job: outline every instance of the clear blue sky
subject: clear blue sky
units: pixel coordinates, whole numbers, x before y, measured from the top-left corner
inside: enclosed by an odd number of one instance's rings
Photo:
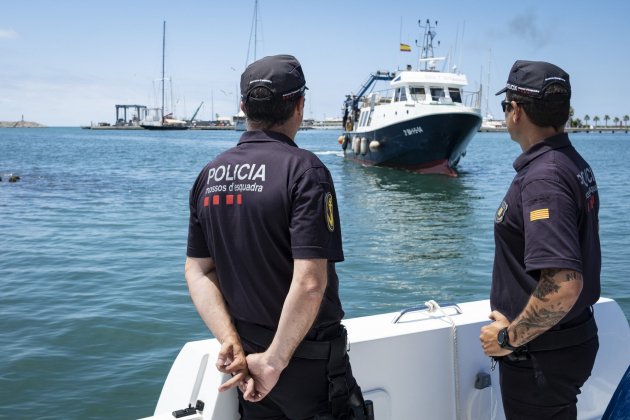
[[[352,0],[346,1],[260,0],[258,57],[281,53],[293,54],[303,63],[308,87],[306,116],[318,119],[339,116],[344,95],[357,90],[373,70],[393,70],[417,62],[417,48],[410,53],[399,52],[399,41],[413,44],[419,37],[417,19],[439,21],[436,55],[453,54],[459,69],[468,76],[469,91],[490,83],[489,111],[496,117],[502,117],[496,92],[504,85],[510,67],[516,59],[545,60],[561,66],[570,74],[573,88],[572,104],[577,117],[610,115],[610,119],[630,114],[630,46],[630,2],[625,0],[600,1],[486,1]],[[201,102],[205,103],[198,118],[211,119],[211,111],[228,117],[236,112],[236,88],[246,60],[255,0],[208,0],[168,1],[4,0],[0,6],[0,120],[28,120],[50,125],[76,126],[99,121],[115,122],[114,104],[156,105],[155,84],[161,73],[162,21],[167,21],[166,72],[172,79],[177,115],[189,118]],[[481,105],[485,113],[486,96]]]

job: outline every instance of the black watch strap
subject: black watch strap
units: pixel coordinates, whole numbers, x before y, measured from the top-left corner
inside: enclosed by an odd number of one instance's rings
[[[499,331],[499,332],[497,336],[497,340],[499,345],[501,348],[513,351],[517,349],[518,348],[513,346],[509,343],[509,339],[508,328],[506,327]]]

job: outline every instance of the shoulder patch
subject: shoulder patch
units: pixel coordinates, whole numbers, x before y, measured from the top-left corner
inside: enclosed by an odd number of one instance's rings
[[[543,209],[539,209],[530,211],[530,221],[532,222],[538,220],[549,219],[550,217],[549,209],[547,208],[541,208]]]
[[[335,228],[334,215],[334,202],[332,194],[329,191],[325,196],[325,218],[327,227],[330,232],[333,232]]]
[[[505,214],[506,213],[508,209],[508,205],[506,201],[504,200],[503,200],[500,205],[496,212],[495,217],[495,223],[500,223],[503,221]]]

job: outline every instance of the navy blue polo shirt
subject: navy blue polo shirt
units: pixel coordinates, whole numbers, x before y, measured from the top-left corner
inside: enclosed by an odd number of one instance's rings
[[[276,329],[285,299],[292,280],[294,259],[328,259],[328,284],[314,327],[323,327],[342,320],[343,314],[338,294],[338,278],[333,263],[344,260],[338,211],[333,181],[327,168],[312,152],[298,148],[291,139],[280,133],[268,131],[246,131],[236,146],[220,154],[201,171],[190,193],[190,214],[187,255],[196,258],[214,258],[219,283],[230,313],[235,319]]]
[[[566,133],[550,137],[533,146],[518,157],[514,163],[516,175],[495,215],[494,233],[495,241],[495,255],[492,279],[491,306],[513,320],[525,307],[538,282],[541,269],[569,269],[582,273],[584,283],[582,292],[575,305],[561,323],[568,322],[598,300],[600,293],[601,254],[599,236],[599,198],[597,186],[592,169],[572,146]]]

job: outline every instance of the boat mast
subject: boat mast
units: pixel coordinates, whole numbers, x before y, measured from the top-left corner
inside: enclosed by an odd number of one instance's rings
[[[486,113],[485,117],[490,120],[489,103],[489,97],[490,81],[491,69],[492,51],[493,50],[489,49],[488,68],[488,75],[487,80],[488,80],[487,84],[486,101]]]
[[[254,10],[250,32],[247,55],[246,60],[245,67],[247,67],[250,62],[249,60],[250,56],[250,49],[252,46],[252,36],[253,38],[253,59],[251,62],[257,61],[257,36],[258,28],[257,30],[258,22],[258,0],[255,0]]]
[[[165,33],[166,23],[167,22],[163,21],[163,28],[162,61],[162,67],[161,90],[161,123],[164,124],[164,116],[165,96],[165,88],[164,84],[165,80]]]
[[[253,61],[257,61],[257,37],[258,9],[258,0],[255,0],[254,21],[254,54]]]
[[[421,20],[418,20],[418,24],[420,28],[424,29],[424,33],[423,38],[422,45],[419,45],[416,39],[416,46],[420,47],[420,56],[419,63],[424,63],[424,70],[428,70],[429,63],[430,59],[434,58],[433,43],[433,39],[437,34],[434,29],[439,22],[435,21],[435,27],[431,27],[431,23],[428,18],[425,23],[426,26],[423,26]],[[438,47],[440,43],[438,40]]]

